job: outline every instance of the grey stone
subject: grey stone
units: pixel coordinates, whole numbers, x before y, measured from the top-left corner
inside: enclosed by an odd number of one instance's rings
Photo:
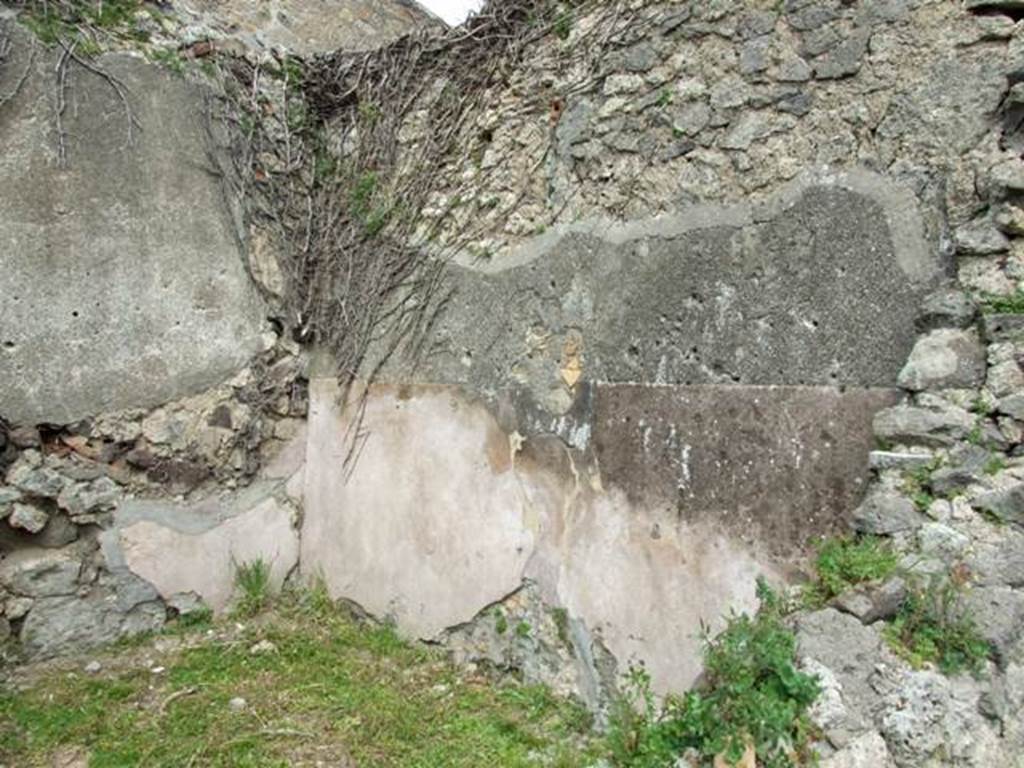
[[[102,477],[86,484],[70,484],[62,491],[57,500],[58,504],[73,517],[99,511],[108,511],[114,509],[123,494],[120,488],[114,481],[107,477]]]
[[[752,143],[769,135],[775,131],[776,127],[763,115],[753,111],[743,112],[738,121],[732,125],[726,135],[720,141],[718,145],[725,149],[742,150],[748,149]]]
[[[970,617],[972,617],[981,636],[992,645],[999,663],[1004,666],[1008,660],[1008,652],[1020,639],[1024,624],[1024,592],[1005,586],[980,586],[971,590],[964,596],[964,606]]]
[[[1,413],[17,423],[66,423],[103,411],[151,405],[207,388],[240,368],[259,349],[263,306],[247,276],[224,190],[205,166],[216,158],[203,124],[203,90],[135,56],[105,53],[96,63],[123,83],[141,128],[129,143],[124,108],[104,78],[83,76],[75,80],[76,108],[67,111],[64,124],[68,134],[68,166],[59,169],[54,153],[52,121],[38,117],[51,111],[52,78],[58,51],[39,49],[18,101],[7,104],[0,128],[6,150],[0,157],[0,176],[9,181],[0,190],[0,239],[7,243],[0,279],[0,344]],[[18,34],[10,69],[18,72],[29,63],[29,37]]]
[[[632,46],[621,54],[621,61],[623,68],[630,72],[637,73],[644,73],[656,66],[659,62],[659,57],[656,49],[651,43],[645,42]]]
[[[1008,488],[991,491],[983,493],[970,502],[974,508],[1003,522],[1024,525],[1024,484],[1017,484]]]
[[[8,597],[4,605],[3,612],[6,617],[13,621],[23,618],[31,608],[34,602],[33,598],[12,596],[14,597]]]
[[[930,453],[917,453],[874,450],[869,453],[869,466],[874,470],[898,469],[909,470],[930,465],[934,460],[934,455]]]
[[[877,731],[871,730],[857,737],[834,754],[827,757],[820,763],[821,768],[894,768],[895,764],[892,759],[885,741]]]
[[[745,12],[741,17],[737,26],[737,31],[741,39],[746,40],[768,35],[774,31],[778,18],[778,14],[772,11],[756,9]]]
[[[981,716],[962,713],[956,704],[950,680],[938,672],[924,670],[920,671],[904,671],[896,681],[892,691],[884,696],[879,729],[900,768],[914,768],[925,765],[934,765],[944,750],[960,751],[963,743],[971,738],[970,729]]]
[[[812,659],[831,669],[842,688],[842,702],[846,710],[843,722],[833,724],[833,729],[840,734],[861,731],[870,724],[869,713],[876,707],[877,693],[871,688],[870,679],[878,661],[882,646],[882,639],[876,625],[870,626],[864,625],[856,618],[831,607],[796,618],[797,653],[801,660]]]
[[[67,545],[79,539],[79,527],[64,514],[50,514],[46,527],[32,539],[32,543],[38,546],[46,548],[59,548]]]
[[[923,525],[917,532],[919,549],[924,555],[937,558],[948,564],[960,559],[970,545],[969,537],[953,528],[942,523],[936,522],[931,522]]]
[[[739,72],[745,76],[750,76],[767,70],[772,43],[770,38],[763,37],[751,40],[744,44],[740,51]]]
[[[1020,587],[1024,586],[1024,533],[1012,528],[1007,528],[1001,532],[1000,540],[993,542],[975,542],[973,550],[965,561],[969,568],[976,583],[986,586],[1003,586]]]
[[[998,228],[1005,234],[1018,237],[1024,235],[1024,208],[1008,203],[1002,203],[996,207],[995,213],[993,215],[993,221]]]
[[[836,79],[853,75],[859,71],[870,39],[870,32],[866,30],[855,30],[846,40],[818,58],[813,63],[814,74],[817,79]]]
[[[896,492],[877,487],[872,489],[864,500],[853,513],[852,524],[856,531],[873,534],[888,534],[916,529],[924,523],[925,519],[910,499]]]
[[[11,553],[0,562],[0,586],[17,595],[35,598],[70,595],[76,593],[81,563],[66,550],[24,549]]]
[[[689,136],[695,135],[706,127],[710,119],[711,111],[706,103],[698,101],[683,104],[677,107],[672,107],[670,114],[673,130]]]
[[[992,454],[980,446],[969,444],[962,444],[952,449],[946,459],[944,465],[932,472],[929,479],[929,484],[933,493],[938,496],[949,496],[956,492],[980,481],[992,458]]]
[[[775,103],[775,106],[779,111],[799,117],[805,115],[810,112],[812,102],[813,98],[809,92],[800,90],[784,96]]]
[[[975,418],[965,410],[954,406],[942,408],[928,408],[905,405],[901,405],[884,410],[877,414],[874,420],[874,429],[876,436],[887,441],[904,445],[918,445],[928,447],[946,447],[966,438],[975,425]]]
[[[229,702],[229,708],[236,713],[244,711],[248,705],[246,699],[239,697],[234,697]]]
[[[1024,314],[990,314],[984,316],[982,320],[982,328],[983,336],[988,343],[1024,340]]]
[[[191,616],[211,610],[196,592],[180,592],[172,595],[165,600],[167,608],[177,613],[178,616]]]
[[[14,503],[13,510],[8,519],[8,523],[11,527],[24,530],[33,534],[39,533],[46,526],[48,519],[47,513],[43,510],[33,505],[18,503]]]
[[[148,603],[137,606],[126,614],[120,612],[105,594],[94,594],[87,597],[48,597],[37,600],[25,620],[20,636],[23,648],[30,658],[43,659],[109,643],[125,637],[159,629],[164,624],[164,607],[157,603]]]
[[[1009,240],[995,225],[990,219],[986,218],[973,221],[956,229],[954,233],[954,242],[958,254],[966,256],[983,256],[999,254],[1009,250]]]
[[[775,78],[782,82],[805,82],[811,79],[812,74],[812,70],[809,64],[803,59],[794,55],[793,57],[785,58],[779,65]]]
[[[906,581],[897,577],[888,580],[881,584],[869,584],[859,586],[837,597],[833,604],[838,610],[856,617],[864,624],[871,624],[877,621],[889,619],[896,615],[906,598],[908,591]]]
[[[968,328],[977,316],[977,308],[972,298],[964,291],[958,288],[943,288],[928,295],[923,302],[916,323],[918,330],[924,333],[941,328]]]
[[[988,371],[986,378],[986,387],[995,397],[999,398],[1016,393],[1024,392],[1024,373],[1016,359],[1001,362],[991,366]]]
[[[904,368],[899,374],[898,383],[909,390],[918,391],[927,389],[974,388],[983,384],[986,371],[986,359],[985,350],[975,332],[963,330],[942,328],[932,331],[917,341]]]
[[[6,477],[8,483],[28,495],[50,498],[56,498],[64,487],[67,481],[62,475],[55,471],[46,467],[34,466],[29,452],[25,452],[8,470]]]
[[[997,410],[1001,413],[1008,415],[1017,420],[1024,421],[1024,392],[1020,392],[1000,399],[996,406]]]
[[[83,667],[83,671],[90,675],[94,675],[99,673],[102,669],[102,664],[96,660],[92,660]]]
[[[1024,0],[966,0],[965,7],[969,10],[1017,11],[1024,10]]]
[[[835,20],[840,16],[834,4],[823,2],[822,3],[804,4],[796,10],[790,11],[791,3],[785,4],[785,21],[794,29],[800,31],[807,31],[815,29]]]
[[[1024,191],[1024,162],[1018,159],[1002,161],[993,166],[980,180],[981,191],[991,200],[1000,201]]]

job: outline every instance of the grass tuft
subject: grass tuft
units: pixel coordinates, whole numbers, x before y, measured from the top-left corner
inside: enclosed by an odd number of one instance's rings
[[[271,595],[270,583],[271,573],[270,565],[260,558],[235,565],[235,600],[234,613],[241,617],[249,617],[259,614],[269,606]]]
[[[819,545],[817,558],[815,562],[816,580],[804,588],[803,595],[804,603],[809,606],[820,606],[858,584],[884,579],[897,569],[898,557],[888,542],[878,537],[866,535],[855,537],[840,537],[826,540]]]

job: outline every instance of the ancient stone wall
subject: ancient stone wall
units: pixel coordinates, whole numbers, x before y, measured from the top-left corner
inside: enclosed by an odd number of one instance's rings
[[[4,157],[14,179],[41,167],[41,192],[0,191],[0,210],[11,210],[0,286],[22,285],[27,309],[2,305],[0,372],[15,385],[1,400],[4,482],[0,487],[0,629],[30,655],[45,656],[161,625],[169,613],[230,605],[233,563],[263,557],[274,580],[323,578],[330,591],[416,638],[443,643],[461,659],[486,662],[575,693],[600,711],[629,663],[644,663],[661,692],[686,689],[700,675],[700,628],[755,605],[754,578],[799,582],[816,539],[853,529],[891,537],[909,571],[962,574],[980,629],[997,651],[980,681],[911,669],[881,638],[882,597],[872,591],[797,618],[802,659],[827,688],[815,718],[830,765],[1017,765],[1024,705],[1024,531],[1024,360],[1019,283],[1024,247],[1024,162],[1020,159],[1024,32],[1015,3],[912,0],[726,2],[636,2],[643,23],[615,32],[615,55],[596,63],[597,86],[577,93],[555,62],[602,15],[575,15],[566,34],[542,38],[465,136],[466,152],[439,179],[431,209],[445,217],[435,248],[476,233],[446,271],[453,293],[415,361],[390,359],[372,383],[342,394],[332,361],[293,342],[277,302],[282,278],[268,240],[248,238],[198,159],[212,149],[193,120],[203,92],[134,59],[103,59],[119,77],[167,97],[138,105],[145,136],[163,146],[151,175],[145,142],[109,171],[121,106],[102,79],[87,80],[68,170],[54,169],[45,94],[46,52],[24,47],[0,68],[0,95],[31,72],[15,101],[0,104],[0,135],[18,137],[25,151]],[[48,258],[59,269],[138,277],[118,293],[84,280],[34,281],[34,266]],[[222,55],[266,56],[252,30],[216,33]],[[68,192],[92,162],[112,181],[93,196]],[[90,299],[80,324],[38,309]],[[139,302],[137,316],[122,308],[126,292]],[[195,218],[187,237],[166,228]],[[402,136],[416,143],[415,115]]]

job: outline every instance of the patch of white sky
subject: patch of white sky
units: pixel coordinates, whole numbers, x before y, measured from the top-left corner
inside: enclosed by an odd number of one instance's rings
[[[470,13],[477,11],[483,6],[483,0],[419,0],[420,4],[452,26],[456,26],[466,20]]]

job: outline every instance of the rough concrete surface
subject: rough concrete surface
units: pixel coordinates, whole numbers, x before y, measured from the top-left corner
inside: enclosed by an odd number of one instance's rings
[[[0,92],[7,94],[26,70],[30,73],[19,94],[0,106],[0,179],[0,381],[0,414],[12,421],[64,423],[101,412],[157,403],[206,388],[242,366],[258,348],[262,306],[248,280],[203,127],[203,94],[179,77],[125,54],[100,56],[96,64],[123,82],[139,124],[129,141],[125,111],[110,84],[77,64],[70,64],[63,121],[67,136],[67,168],[59,167],[54,104],[56,54],[30,42],[24,31],[14,31],[15,49],[0,74]]]
[[[526,383],[540,402],[557,402],[560,385],[576,383],[561,372],[570,361],[582,380],[671,384],[761,384],[891,387],[913,344],[916,305],[944,271],[940,257],[926,247],[911,193],[871,173],[829,174],[822,172],[792,183],[764,205],[698,206],[673,215],[622,224],[588,223],[553,229],[492,264],[464,262],[452,275],[455,295],[432,337],[433,351],[417,374],[420,380],[467,384],[482,392],[496,389],[511,381]]]

